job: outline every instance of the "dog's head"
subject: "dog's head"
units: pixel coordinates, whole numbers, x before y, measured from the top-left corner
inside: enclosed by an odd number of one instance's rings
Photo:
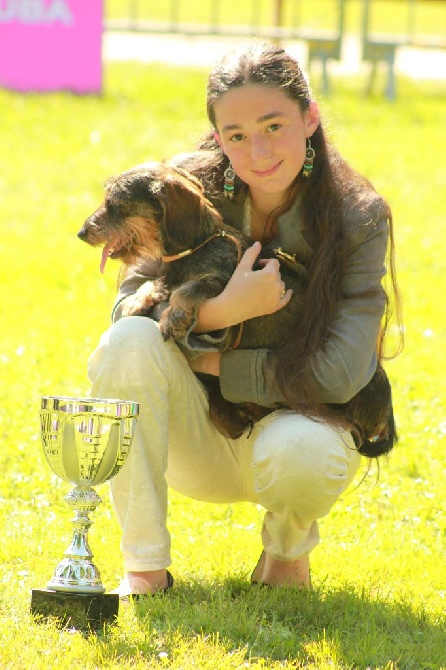
[[[140,259],[159,259],[162,254],[175,254],[196,244],[197,238],[201,240],[204,233],[208,234],[220,219],[216,211],[204,196],[201,184],[194,176],[179,168],[175,168],[161,163],[145,163],[108,180],[105,185],[104,201],[98,209],[88,217],[78,234],[79,238],[93,246],[103,246],[101,272],[108,258],[119,259],[126,265],[134,264]]]

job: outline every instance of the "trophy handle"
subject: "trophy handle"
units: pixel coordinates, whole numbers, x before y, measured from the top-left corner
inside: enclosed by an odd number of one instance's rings
[[[88,531],[92,523],[89,517],[89,513],[93,512],[102,501],[100,497],[91,486],[75,486],[64,499],[73,508],[75,515],[72,521],[74,529],[72,541],[65,552],[65,557],[56,568],[51,581],[47,584],[47,588],[54,591],[94,594],[101,594],[105,592],[105,588],[102,583],[99,571],[92,561],[93,555],[88,543]]]

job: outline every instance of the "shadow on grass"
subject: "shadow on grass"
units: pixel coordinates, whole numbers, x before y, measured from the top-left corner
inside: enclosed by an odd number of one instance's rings
[[[444,662],[446,645],[445,621],[431,622],[425,610],[415,611],[408,602],[395,602],[390,599],[374,598],[364,590],[360,595],[346,588],[335,591],[303,592],[292,589],[268,589],[260,586],[252,587],[244,581],[227,580],[218,585],[177,583],[168,596],[162,596],[130,605],[133,609],[137,625],[144,631],[147,644],[146,653],[153,652],[153,635],[162,636],[164,649],[173,654],[179,638],[186,640],[207,637],[209,646],[217,641],[228,653],[243,649],[247,658],[260,658],[266,661],[295,660],[299,665],[320,660],[338,662],[344,667],[364,668],[388,665],[392,661],[397,663],[396,667],[406,670],[439,670]],[[131,656],[132,650],[119,635],[109,641],[118,653]]]

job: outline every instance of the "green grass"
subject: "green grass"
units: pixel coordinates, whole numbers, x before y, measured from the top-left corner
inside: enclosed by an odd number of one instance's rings
[[[77,97],[66,93],[22,95],[0,91],[0,209],[3,234],[1,238],[0,423],[2,446],[0,457],[0,518],[4,534],[0,549],[0,669],[92,668],[252,669],[304,668],[308,670],[438,670],[446,668],[445,598],[446,594],[444,483],[446,423],[444,415],[446,344],[443,298],[446,293],[444,211],[446,101],[444,83],[399,81],[398,99],[391,104],[380,96],[364,99],[360,79],[334,80],[332,97],[320,100],[324,116],[334,140],[353,165],[364,172],[393,205],[406,331],[405,353],[387,366],[393,383],[400,442],[376,481],[376,469],[358,486],[364,469],[351,489],[321,523],[322,542],[312,555],[313,593],[250,588],[249,576],[260,552],[261,509],[250,505],[205,505],[172,493],[169,520],[173,541],[173,573],[177,582],[171,595],[134,608],[121,608],[118,623],[97,638],[59,629],[51,622],[37,624],[29,615],[30,589],[44,587],[70,539],[70,513],[63,499],[70,487],[53,476],[44,460],[39,437],[40,395],[87,393],[86,360],[108,323],[117,274],[109,264],[105,278],[98,273],[99,253],[76,240],[76,232],[101,199],[103,179],[147,158],[161,159],[192,147],[206,125],[203,111],[206,71],[168,68],[160,65],[116,64],[106,66],[104,97]],[[118,530],[106,485],[98,488],[104,502],[95,514],[90,541],[105,584],[112,589],[122,572]]]

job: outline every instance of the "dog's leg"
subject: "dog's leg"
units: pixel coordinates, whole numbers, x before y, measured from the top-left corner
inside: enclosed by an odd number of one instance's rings
[[[159,281],[147,281],[133,294],[127,297],[122,304],[122,316],[149,316],[152,309],[155,305],[168,298],[168,294]]]
[[[184,337],[195,322],[199,308],[206,300],[219,294],[223,288],[219,279],[207,276],[205,280],[191,281],[187,282],[177,289],[172,292],[169,302],[169,306],[163,312],[160,319],[160,330],[165,340],[172,339],[176,340]]]

